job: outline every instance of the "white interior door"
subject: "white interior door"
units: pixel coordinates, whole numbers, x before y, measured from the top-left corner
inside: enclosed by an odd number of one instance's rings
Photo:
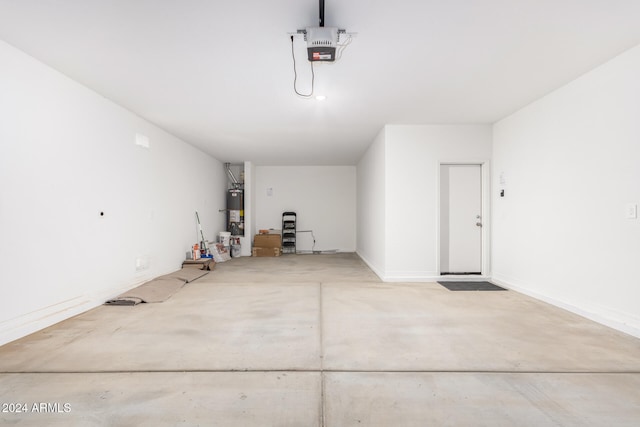
[[[465,164],[454,164],[448,165],[442,164],[441,169],[441,184],[440,261],[441,274],[482,274],[482,182],[481,165]]]

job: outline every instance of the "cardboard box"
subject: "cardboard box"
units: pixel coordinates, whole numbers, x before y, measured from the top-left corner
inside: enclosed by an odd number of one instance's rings
[[[282,247],[281,234],[261,234],[254,236],[254,247],[263,248],[278,248],[278,249]]]
[[[252,250],[252,256],[255,257],[276,257],[281,255],[281,248],[272,248],[254,247]]]

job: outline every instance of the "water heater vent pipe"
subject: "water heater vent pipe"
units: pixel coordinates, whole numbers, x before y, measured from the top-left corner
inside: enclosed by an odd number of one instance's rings
[[[234,175],[230,168],[231,164],[229,163],[225,163],[224,165],[226,169],[228,175],[231,180],[232,184],[233,184],[234,188],[239,188],[237,187],[241,184],[239,182]]]

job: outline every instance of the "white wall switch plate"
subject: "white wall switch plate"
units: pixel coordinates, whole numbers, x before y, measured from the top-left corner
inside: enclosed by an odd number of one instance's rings
[[[506,180],[504,172],[501,172],[499,176],[499,183],[502,185],[506,184]]]
[[[626,210],[626,218],[629,219],[637,219],[637,204],[633,203],[631,203],[627,205]]]

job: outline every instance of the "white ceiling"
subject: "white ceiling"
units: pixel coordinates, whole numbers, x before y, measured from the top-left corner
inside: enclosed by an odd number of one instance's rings
[[[293,68],[289,32],[318,24],[318,0],[0,0],[0,38],[221,160],[232,162],[251,160],[258,164],[355,164],[384,124],[493,123],[624,51],[640,43],[640,0],[326,0],[326,26],[337,26],[357,34],[338,63],[316,65],[316,92],[328,96],[324,102],[297,97],[293,90]],[[302,40],[296,40],[300,91],[309,90],[310,74]]]

